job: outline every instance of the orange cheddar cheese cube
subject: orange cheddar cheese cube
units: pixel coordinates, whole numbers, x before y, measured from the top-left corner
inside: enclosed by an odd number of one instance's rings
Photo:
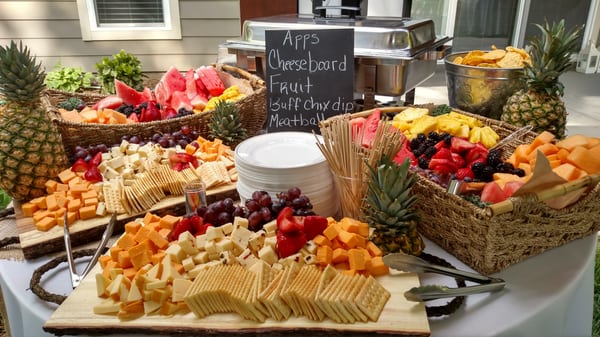
[[[141,226],[141,225],[139,222],[135,221],[130,221],[124,225],[124,229],[125,233],[129,233],[134,234],[138,231]]]
[[[67,203],[67,207],[68,211],[74,212],[72,211],[77,211],[82,207],[82,203],[80,199],[73,199]]]
[[[338,236],[339,231],[338,227],[335,223],[331,223],[333,224],[328,225],[326,229],[324,230],[322,234],[327,238],[330,240],[332,240],[337,236]]]
[[[49,194],[53,193],[56,191],[56,187],[58,183],[58,182],[52,179],[48,179],[45,184],[46,192]]]
[[[380,256],[376,256],[369,260],[367,264],[367,269],[370,275],[375,276],[385,275],[389,273],[389,267],[383,263],[382,257]]]
[[[56,218],[52,216],[46,216],[35,223],[36,229],[40,231],[47,231],[56,225]]]
[[[96,206],[94,205],[90,205],[88,206],[84,206],[79,209],[79,218],[83,220],[88,219],[94,218],[96,215]]]
[[[317,263],[321,265],[322,266],[326,266],[330,264],[331,265],[333,252],[330,246],[320,246],[317,248],[316,257]]]
[[[171,229],[180,221],[180,217],[175,216],[167,214],[168,215],[163,216],[159,221],[162,228]]]
[[[153,222],[160,221],[161,219],[160,217],[150,212],[147,212],[144,217],[143,219],[143,223],[146,225]]]
[[[39,210],[39,207],[35,204],[31,202],[26,202],[21,207],[23,215],[27,217],[32,217],[35,211]]]
[[[69,181],[78,176],[69,168],[60,172],[58,175],[59,180],[63,183],[68,183]]]
[[[46,196],[46,205],[47,205],[46,209],[50,210],[48,211],[53,211],[59,208],[58,204],[57,203],[56,196],[53,194],[51,194]]]

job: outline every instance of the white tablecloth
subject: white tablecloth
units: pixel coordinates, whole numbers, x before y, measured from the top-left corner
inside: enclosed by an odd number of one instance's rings
[[[519,336],[536,337],[587,337],[591,335],[593,300],[593,283],[594,261],[597,239],[596,234],[546,252],[538,256],[526,260],[494,275],[505,280],[508,286],[502,291],[497,293],[472,295],[467,297],[464,305],[455,313],[447,317],[430,319],[431,337],[474,337],[497,336],[515,337]],[[46,258],[24,262],[18,261],[0,260],[0,284],[7,307],[12,337],[54,336],[43,332],[42,327],[57,306],[43,301],[29,290],[31,275],[36,268],[45,263]],[[42,281],[45,289],[49,292],[68,295],[71,290],[68,270],[64,264],[60,268],[47,273]],[[426,239],[426,252],[443,258],[459,269],[469,270],[469,268]],[[426,274],[421,277],[422,284],[437,284],[444,283],[455,286],[452,279]],[[80,271],[87,260],[81,259],[78,263]]]

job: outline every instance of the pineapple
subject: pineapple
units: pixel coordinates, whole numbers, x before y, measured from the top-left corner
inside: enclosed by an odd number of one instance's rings
[[[209,125],[209,134],[211,137],[221,139],[224,143],[233,147],[243,140],[247,138],[247,130],[243,127],[240,116],[239,110],[234,103],[223,100],[219,100],[216,104]]]
[[[386,254],[399,252],[419,256],[424,248],[424,243],[420,235],[417,231],[418,215],[414,206],[417,197],[410,192],[417,178],[409,170],[410,162],[407,158],[401,165],[383,156],[375,168],[370,168],[371,174],[368,185],[368,189],[362,207],[362,211],[366,219],[373,230],[370,239],[374,243]]]
[[[564,86],[559,80],[559,76],[570,68],[573,62],[570,56],[578,51],[579,39],[583,27],[577,27],[569,32],[565,31],[564,20],[550,26],[546,21],[544,26],[535,24],[542,31],[542,38],[536,37],[532,38],[530,45],[532,64],[525,64],[524,75],[527,82],[527,88],[518,91],[507,99],[501,115],[501,120],[517,126],[524,126],[529,125],[533,126],[533,131],[539,133],[546,130],[554,134],[558,138],[563,138],[565,134],[567,114],[564,103],[561,99],[564,93]]]
[[[48,180],[57,178],[59,172],[67,167],[67,160],[62,143],[61,137],[41,103],[40,94],[44,88],[43,82],[45,74],[41,68],[41,64],[36,64],[36,58],[30,56],[29,49],[12,41],[10,45],[5,47],[0,46],[0,96],[5,100],[5,104],[0,107],[0,188],[14,199],[20,201],[26,201],[46,194],[45,184]]]

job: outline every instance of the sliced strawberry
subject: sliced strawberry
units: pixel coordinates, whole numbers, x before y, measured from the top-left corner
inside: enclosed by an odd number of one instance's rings
[[[316,236],[323,233],[323,231],[328,227],[328,221],[326,217],[315,215],[311,215],[309,216],[305,216],[303,221],[304,227],[304,232],[308,240],[312,239]]]
[[[306,236],[302,231],[291,233],[284,233],[281,231],[277,231],[276,237],[277,241],[277,248],[278,254],[280,258],[284,258],[292,255],[300,251],[304,246],[307,242]]]
[[[102,175],[97,166],[91,166],[85,171],[84,175],[84,179],[90,182],[94,183],[103,181],[103,179]]]
[[[102,159],[102,152],[97,152],[90,160],[88,163],[89,166],[96,166],[96,167],[101,163]]]
[[[191,214],[193,215],[187,216],[185,217],[190,219],[191,230],[192,234],[196,235],[200,235],[205,233],[206,229],[204,225],[203,220],[200,216],[196,214]]]
[[[432,159],[443,159],[452,160],[452,152],[450,149],[446,148],[440,148],[432,157]]]
[[[461,168],[459,168],[455,173],[455,178],[458,180],[465,180],[465,178],[474,179],[474,174],[470,167],[463,167]]]
[[[169,235],[169,240],[174,241],[178,240],[180,234],[187,231],[192,232],[191,222],[189,218],[183,217],[180,221],[176,223]]]
[[[448,144],[443,140],[440,141],[433,146],[439,151],[442,148],[449,148]]]
[[[88,163],[86,162],[84,158],[78,158],[72,166],[71,169],[71,171],[76,172],[86,172],[89,167]]]
[[[464,138],[458,137],[454,136],[456,137],[452,137],[450,147],[453,152],[458,153],[463,153],[468,151],[475,147],[475,144]]]
[[[466,162],[462,156],[460,154],[452,152],[451,156],[453,160],[457,167],[458,168],[460,168],[465,167],[466,163]]]
[[[442,174],[447,174],[456,172],[458,168],[452,159],[434,158],[433,157],[430,161],[429,165],[429,169],[437,173]]]
[[[298,219],[293,215],[293,209],[290,207],[284,207],[280,212],[277,217],[277,226],[279,231],[283,233],[288,233],[303,232],[303,223],[300,223]]]
[[[466,155],[464,157],[466,161],[470,164],[482,157],[484,159],[487,157],[488,151],[481,143],[477,143],[474,147],[467,151]]]

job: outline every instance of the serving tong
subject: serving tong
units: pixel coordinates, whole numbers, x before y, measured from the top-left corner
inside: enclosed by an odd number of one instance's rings
[[[74,290],[77,287],[94,266],[102,253],[108,241],[112,235],[116,220],[117,214],[113,213],[110,220],[105,229],[101,239],[97,247],[95,252],[82,273],[80,274],[77,272],[72,252],[70,234],[68,223],[68,217],[67,212],[65,212],[64,219],[64,241],[66,252],[68,266],[71,278],[71,283]]]
[[[503,279],[490,277],[483,275],[432,264],[418,257],[401,253],[394,253],[383,256],[383,260],[384,264],[393,269],[401,271],[420,273],[434,273],[477,283],[478,285],[454,288],[438,285],[427,285],[418,287],[414,287],[404,293],[405,298],[410,301],[420,302],[452,297],[457,297],[480,293],[498,291],[504,288],[506,283]]]

